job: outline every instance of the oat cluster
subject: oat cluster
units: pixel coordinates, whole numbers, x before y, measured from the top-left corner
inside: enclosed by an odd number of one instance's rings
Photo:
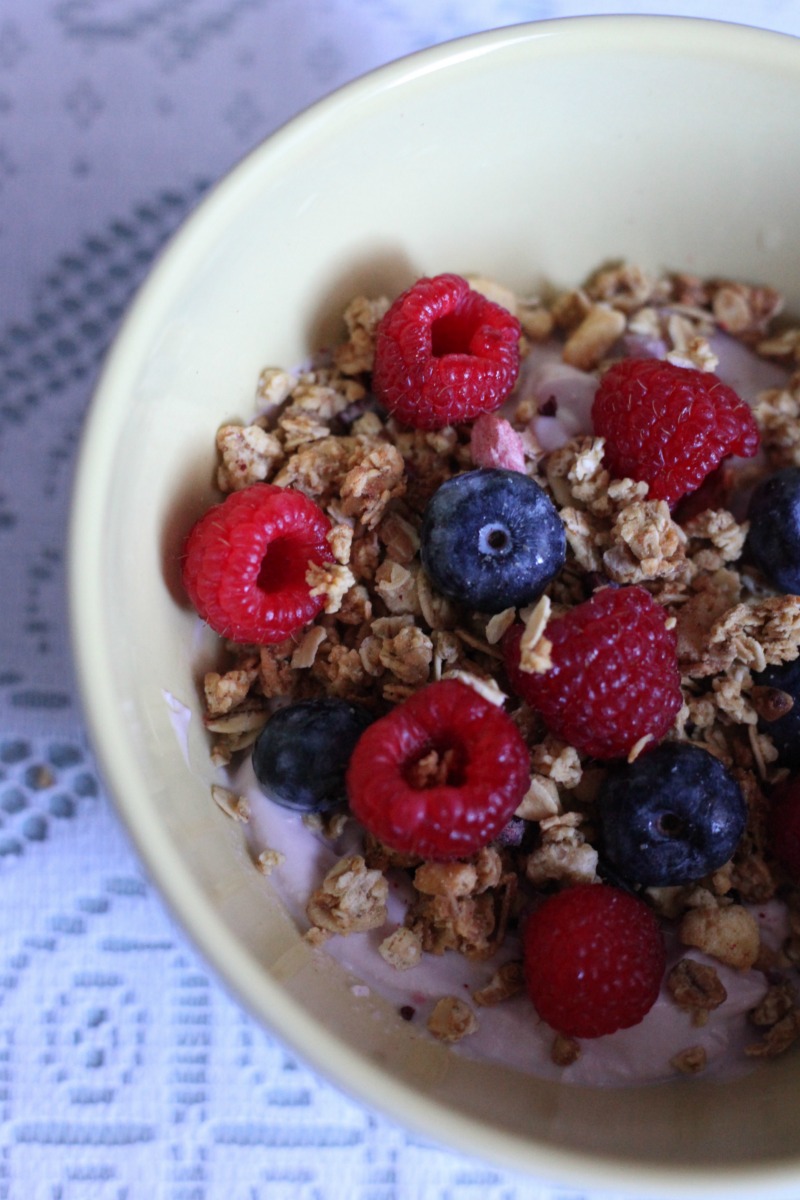
[[[762,392],[755,407],[765,461],[722,470],[722,486],[711,507],[671,510],[640,482],[611,478],[604,466],[602,439],[582,434],[547,452],[533,432],[540,402],[519,389],[502,416],[428,432],[406,429],[377,409],[370,387],[375,327],[390,302],[357,297],[346,310],[344,340],[304,372],[267,368],[258,383],[257,416],[250,424],[228,424],[218,431],[218,487],[224,494],[262,480],[298,489],[319,503],[332,521],[329,539],[334,561],[312,569],[307,580],[325,600],[324,612],[300,634],[274,646],[225,646],[225,660],[204,678],[205,717],[214,764],[224,766],[253,743],[275,703],[326,694],[365,703],[379,715],[431,681],[454,676],[512,713],[531,751],[530,787],[503,838],[465,862],[433,863],[399,856],[365,835],[360,853],[343,856],[308,901],[311,942],[364,929],[384,929],[379,953],[399,972],[415,966],[423,956],[454,952],[487,964],[485,978],[470,1000],[442,997],[427,1018],[431,1035],[451,1043],[477,1029],[478,1010],[504,1002],[524,988],[520,962],[503,945],[530,893],[599,879],[592,806],[604,769],[548,734],[535,713],[509,692],[498,643],[515,619],[524,621],[523,652],[530,669],[548,669],[547,619],[586,599],[599,583],[639,584],[664,608],[667,624],[676,631],[684,703],[668,737],[694,742],[720,758],[743,787],[751,816],[735,858],[704,881],[645,893],[659,914],[674,923],[681,943],[735,969],[764,971],[770,984],[764,1000],[752,1014],[751,1056],[768,1057],[782,1052],[800,1035],[800,1012],[790,976],[800,960],[800,899],[769,855],[765,830],[768,791],[783,775],[773,743],[756,725],[781,699],[754,685],[753,674],[767,665],[794,660],[800,651],[800,597],[775,594],[741,558],[747,529],[736,495],[762,472],[800,462],[800,329],[780,327],[781,296],[769,288],[679,274],[652,277],[633,265],[602,268],[579,289],[526,300],[485,279],[471,283],[517,315],[523,331],[523,355],[537,343],[557,340],[567,365],[600,374],[618,347],[711,372],[718,366],[711,335],[723,331],[786,369],[786,386]],[[568,539],[568,563],[532,610],[488,615],[466,611],[435,593],[420,564],[418,530],[426,502],[445,479],[486,462],[493,446],[512,447],[518,465],[547,491],[558,508]],[[671,1062],[675,1072],[693,1074],[705,1068],[705,1055],[691,1035],[727,997],[716,970],[687,956],[670,972],[668,993],[687,1017],[687,1047]],[[779,951],[766,948],[748,908],[778,897],[788,904],[791,935]],[[401,927],[387,925],[387,876],[401,871],[412,881],[412,899]],[[349,817],[341,812],[311,821],[336,846]],[[581,1052],[573,1039],[555,1037],[552,1059],[567,1067]],[[222,788],[214,798],[232,818],[247,820],[246,805]],[[280,870],[282,865],[266,847],[260,857],[261,870]]]

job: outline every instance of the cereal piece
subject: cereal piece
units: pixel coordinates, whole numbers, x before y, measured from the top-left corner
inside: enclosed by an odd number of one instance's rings
[[[682,944],[696,948],[728,965],[741,970],[749,969],[756,961],[759,951],[759,934],[757,922],[750,912],[740,905],[733,904],[724,907],[708,906],[692,909],[686,913],[680,923],[679,936]]]
[[[785,1017],[797,1006],[797,993],[795,988],[787,979],[779,983],[771,985],[760,1002],[748,1012],[748,1018],[755,1027],[763,1028],[773,1026]]]
[[[745,1053],[748,1057],[761,1058],[773,1058],[783,1053],[793,1045],[800,1035],[800,1009],[793,1008],[790,1012],[769,1029],[761,1041],[745,1046]]]
[[[536,887],[550,881],[564,882],[573,885],[581,883],[593,883],[597,877],[598,854],[596,849],[587,842],[585,836],[578,827],[582,820],[579,813],[562,813],[540,820],[542,839],[540,846],[529,855],[526,865],[526,876]]]
[[[340,490],[342,512],[346,515],[357,517],[367,529],[375,528],[379,523],[390,500],[403,495],[406,489],[404,460],[396,447],[388,443],[366,444],[364,454],[347,473],[341,483]]]
[[[800,464],[800,373],[795,372],[785,387],[765,390],[758,395],[753,411],[761,434],[762,445],[772,466],[776,468]]]
[[[225,814],[237,822],[248,823],[250,816],[250,806],[246,797],[237,794],[230,789],[219,785],[211,785],[211,791],[212,799]]]
[[[390,511],[381,521],[377,530],[379,538],[386,548],[388,557],[401,564],[407,566],[419,552],[420,540],[418,531],[412,523],[398,513]]]
[[[260,873],[268,876],[277,868],[285,862],[285,856],[282,852],[267,848],[259,852],[255,860],[256,866]]]
[[[622,583],[639,583],[646,580],[673,576],[681,570],[684,561],[686,538],[682,530],[671,518],[668,505],[662,500],[649,501],[636,501],[623,508],[618,514],[610,530],[611,547],[603,553],[603,563],[606,571],[612,580]]]
[[[350,855],[339,860],[326,875],[320,887],[313,892],[308,902],[306,910],[309,919],[313,925],[335,934],[346,935],[383,926],[387,918],[386,902],[388,893],[388,883],[381,872],[367,868],[365,861],[360,855]]]
[[[727,667],[736,659],[758,673],[766,666],[794,660],[800,651],[800,597],[792,595],[771,596],[753,603],[742,603],[729,610],[712,628],[709,641],[712,648],[720,647]]]
[[[770,287],[749,285],[734,281],[719,281],[710,286],[713,317],[724,331],[745,341],[752,342],[765,334],[772,320],[783,310],[783,297],[778,291]]]
[[[420,939],[412,930],[405,927],[399,927],[384,939],[378,946],[378,951],[388,964],[398,970],[405,970],[413,968],[419,964],[422,954],[422,947]]]
[[[421,602],[419,585],[422,573],[418,565],[405,566],[387,557],[376,570],[375,577],[375,590],[390,613],[421,615]]]
[[[479,1005],[484,1007],[496,1005],[520,993],[524,988],[524,980],[523,965],[520,960],[510,960],[497,969],[487,984],[472,993],[473,1000]]]
[[[375,335],[378,323],[389,307],[390,301],[386,298],[370,299],[363,296],[356,296],[345,309],[344,318],[348,332],[348,340],[337,347],[334,354],[334,360],[337,367],[344,375],[355,375],[372,370],[374,357]]]
[[[325,596],[324,611],[329,614],[338,612],[342,604],[343,597],[355,583],[355,578],[349,567],[340,563],[316,563],[310,562],[304,579],[309,586],[309,593],[312,597]]]
[[[648,304],[658,289],[658,282],[652,278],[638,265],[623,263],[599,269],[592,276],[586,286],[586,292],[593,300],[604,301],[625,313],[633,313]]]
[[[701,1044],[685,1048],[669,1059],[670,1063],[678,1073],[685,1075],[695,1075],[703,1071],[707,1065],[707,1051]]]
[[[258,659],[248,659],[241,665],[221,674],[217,672],[206,672],[203,683],[206,711],[210,716],[221,716],[236,708],[246,700],[250,689],[258,676]]]
[[[580,781],[583,771],[579,754],[575,748],[548,733],[543,741],[534,746],[532,752],[532,766],[537,773],[568,789],[576,787]]]
[[[439,1040],[448,1043],[454,1043],[477,1031],[478,1023],[474,1011],[463,999],[447,996],[438,1000],[427,1022],[427,1028],[432,1035]]]
[[[399,680],[414,686],[420,686],[428,681],[433,655],[433,644],[430,638],[418,625],[406,625],[393,637],[382,639],[379,648],[379,660],[382,666],[393,673]]]
[[[427,862],[418,867],[414,875],[414,886],[421,892],[427,895],[461,897],[470,895],[476,890],[477,872],[473,864],[458,862]]]
[[[277,438],[257,425],[244,426],[236,425],[225,425],[217,433],[217,447],[221,456],[221,462],[217,472],[217,486],[226,493],[247,487],[254,483],[268,480],[275,466],[283,457],[283,447]]]
[[[339,564],[345,565],[349,563],[353,539],[353,528],[348,523],[335,523],[325,536],[335,560]]]

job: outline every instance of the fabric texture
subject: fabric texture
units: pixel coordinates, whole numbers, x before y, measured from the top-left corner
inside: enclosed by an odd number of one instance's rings
[[[69,493],[81,426],[100,362],[129,300],[160,248],[213,181],[281,123],[342,83],[399,56],[467,33],[533,19],[606,11],[719,17],[800,35],[800,11],[793,0],[695,0],[606,4],[585,0],[206,0],[4,0],[0,8],[0,560],[3,565],[3,615],[0,637],[0,1200],[444,1200],[567,1200],[567,1193],[437,1148],[407,1133],[348,1099],[298,1061],[231,999],[173,922],[139,862],[101,784],[84,733],[69,655],[64,580]]]

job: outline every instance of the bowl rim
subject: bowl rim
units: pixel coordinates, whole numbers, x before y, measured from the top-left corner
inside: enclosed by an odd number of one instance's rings
[[[369,71],[319,99],[272,132],[231,167],[204,195],[160,250],[134,296],[107,351],[86,412],[73,481],[67,537],[67,582],[70,637],[79,695],[89,739],[109,795],[156,890],[185,933],[234,999],[324,1078],[369,1109],[374,1109],[428,1142],[556,1186],[613,1189],[626,1195],[690,1197],[702,1189],[704,1197],[788,1198],[800,1181],[800,1154],[768,1165],[734,1167],[663,1165],[548,1146],[459,1113],[395,1078],[295,1006],[281,987],[231,937],[177,851],[160,833],[160,825],[135,801],[143,783],[124,735],[124,720],[109,724],[107,714],[115,708],[114,695],[94,666],[104,564],[99,549],[103,516],[95,502],[99,480],[110,483],[109,448],[125,390],[115,384],[137,360],[136,345],[173,287],[169,281],[187,270],[210,229],[225,225],[227,212],[256,181],[252,177],[263,160],[278,158],[294,144],[312,138],[340,112],[423,75],[441,71],[462,60],[500,52],[506,47],[555,39],[564,44],[592,41],[592,50],[668,37],[685,48],[688,39],[725,61],[758,47],[760,57],[786,63],[793,54],[792,70],[800,75],[800,38],[747,25],[708,17],[609,14],[565,17],[525,22],[464,36],[404,56]]]

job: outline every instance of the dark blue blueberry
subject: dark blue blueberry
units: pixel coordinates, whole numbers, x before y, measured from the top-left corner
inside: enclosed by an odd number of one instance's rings
[[[781,764],[792,768],[800,767],[800,657],[790,662],[770,666],[753,675],[754,685],[766,690],[759,695],[759,729],[771,737],[778,751]],[[754,692],[753,699],[759,694]]]
[[[366,708],[336,698],[308,699],[276,710],[255,743],[252,756],[254,771],[262,789],[268,797],[283,806],[302,811],[323,811],[345,800],[345,773],[356,742],[374,717]]]
[[[562,567],[566,552],[565,529],[553,504],[541,487],[527,476],[512,470],[483,468],[456,476],[441,485],[427,505],[421,529],[421,563],[435,587],[444,595],[482,612],[491,613],[525,605],[536,599]]]
[[[754,490],[748,509],[750,528],[747,539],[747,549],[752,559],[775,588],[788,594],[800,594],[800,467],[788,467],[762,480]]]
[[[730,860],[746,827],[747,807],[740,786],[720,761],[706,750],[688,743],[668,742],[611,771],[599,792],[596,809],[600,824],[602,850],[607,863],[625,880],[647,886],[667,886],[698,880]]]

